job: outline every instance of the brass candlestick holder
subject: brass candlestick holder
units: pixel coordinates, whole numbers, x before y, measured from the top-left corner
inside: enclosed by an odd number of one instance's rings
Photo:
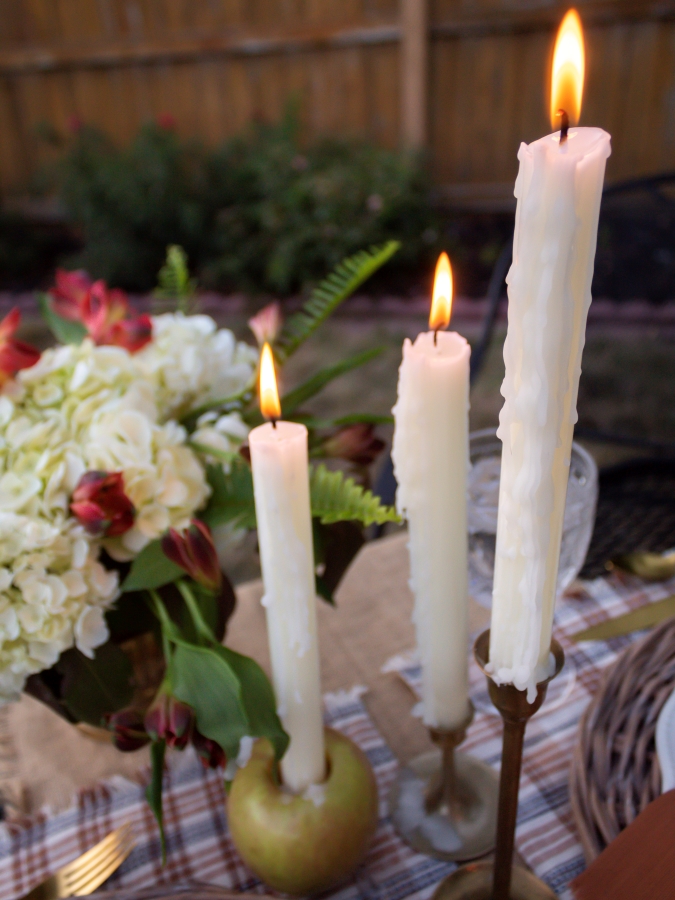
[[[521,691],[509,684],[497,685],[486,671],[489,655],[489,629],[479,636],[474,649],[476,660],[487,676],[490,698],[504,720],[504,731],[495,855],[494,862],[484,862],[465,866],[455,872],[441,883],[434,894],[432,900],[555,900],[556,896],[548,886],[530,872],[520,867],[513,867],[513,854],[524,735],[527,722],[541,706],[545,698],[549,682],[563,669],[564,653],[559,643],[553,639],[550,649],[554,659],[554,671],[548,678],[537,684],[537,694],[533,702],[528,701],[526,691]]]
[[[473,718],[473,707],[470,703],[465,721],[454,730],[430,729],[431,738],[440,750],[421,755],[402,769],[390,792],[389,807],[396,830],[406,842],[419,852],[447,861],[467,861],[484,855],[494,848],[497,810],[498,780],[492,768],[471,756],[457,751]]]

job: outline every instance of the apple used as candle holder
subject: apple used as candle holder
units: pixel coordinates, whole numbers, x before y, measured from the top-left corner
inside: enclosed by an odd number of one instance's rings
[[[265,739],[256,741],[249,762],[236,773],[229,795],[227,808],[230,831],[236,847],[244,861],[268,886],[292,895],[316,894],[334,886],[348,878],[362,860],[376,829],[378,817],[378,794],[375,778],[366,756],[350,739],[327,727],[325,734],[327,777],[322,784],[312,786],[302,794],[292,794],[278,782],[272,745]]]

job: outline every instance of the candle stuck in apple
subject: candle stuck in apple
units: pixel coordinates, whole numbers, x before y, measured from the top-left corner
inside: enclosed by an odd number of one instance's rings
[[[310,509],[307,428],[300,423],[279,421],[281,412],[271,348],[266,343],[261,354],[260,377],[260,401],[262,414],[271,421],[252,430],[249,438],[264,594],[273,681],[279,716],[290,738],[289,748],[281,761],[281,773],[284,786],[299,794],[310,786],[325,781],[326,770],[317,632],[312,530]]]

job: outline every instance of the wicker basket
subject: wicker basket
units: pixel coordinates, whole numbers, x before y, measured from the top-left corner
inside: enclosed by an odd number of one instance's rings
[[[675,686],[675,618],[662,624],[642,640],[626,649],[606,674],[603,683],[581,720],[579,738],[570,774],[570,798],[574,817],[587,861],[591,861],[661,792],[661,776],[655,746],[655,728],[660,711]]]

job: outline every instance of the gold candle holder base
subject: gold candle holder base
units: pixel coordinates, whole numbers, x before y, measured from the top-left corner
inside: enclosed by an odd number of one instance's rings
[[[484,855],[494,848],[497,810],[498,778],[493,769],[470,755],[456,752],[456,748],[464,739],[467,728],[473,718],[473,708],[470,704],[467,719],[455,730],[430,729],[431,738],[440,750],[421,755],[402,768],[390,794],[389,807],[396,830],[403,839],[417,851],[447,861],[467,861]]]
[[[492,900],[495,870],[493,862],[486,861],[465,865],[443,881],[434,893],[432,900]],[[520,867],[514,867],[512,870],[509,900],[557,900],[555,893],[544,883],[529,871]]]
[[[477,640],[474,648],[476,660],[487,676],[490,698],[504,720],[504,733],[499,792],[495,861],[465,866],[455,872],[439,885],[432,900],[555,900],[555,894],[546,884],[524,869],[512,867],[524,733],[527,722],[541,706],[544,701],[549,682],[563,669],[564,653],[559,643],[553,639],[551,647],[554,663],[552,675],[536,685],[536,698],[530,703],[526,691],[520,691],[510,684],[496,684],[485,670],[489,659],[489,630],[482,633]]]

